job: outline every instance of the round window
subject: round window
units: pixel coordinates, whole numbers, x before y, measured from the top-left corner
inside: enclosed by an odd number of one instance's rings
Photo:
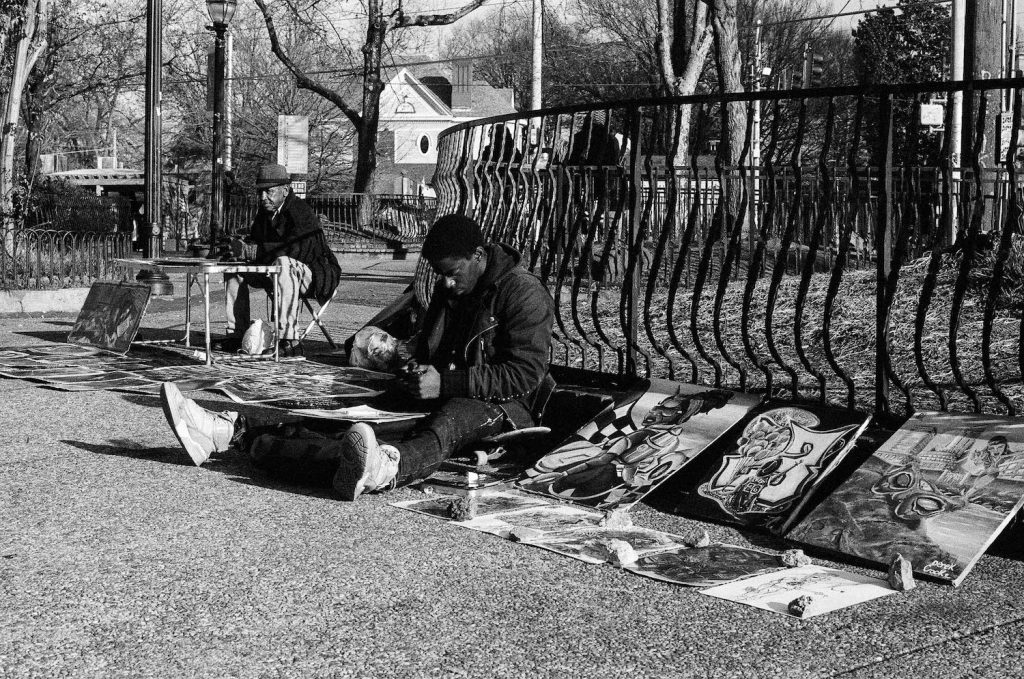
[[[426,154],[430,151],[430,138],[426,135],[421,135],[419,142],[419,146],[421,153]]]

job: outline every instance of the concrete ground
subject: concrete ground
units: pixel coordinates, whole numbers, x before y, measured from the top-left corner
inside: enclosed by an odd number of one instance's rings
[[[1024,643],[1024,562],[986,554],[959,588],[923,582],[917,589],[803,621],[699,595],[697,591],[566,558],[388,506],[390,502],[423,496],[410,488],[342,504],[326,490],[289,485],[256,473],[228,452],[199,469],[179,450],[155,398],[114,392],[63,393],[9,378],[0,382],[0,677],[534,677],[1019,677]],[[374,300],[396,295],[408,282],[410,264],[370,263],[346,268],[347,299],[332,313],[332,324],[342,338],[376,311]],[[73,313],[0,316],[0,347],[60,340],[75,319]],[[632,511],[635,524],[682,534],[706,528],[716,540],[783,548],[758,536],[668,515],[641,504]],[[181,300],[154,301],[144,321],[143,335],[182,327]],[[198,391],[199,403],[212,408],[228,407],[221,395]]]

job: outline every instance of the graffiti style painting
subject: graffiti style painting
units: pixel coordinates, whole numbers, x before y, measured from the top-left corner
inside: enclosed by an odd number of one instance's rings
[[[762,527],[780,535],[788,529],[823,478],[835,468],[852,447],[857,437],[867,425],[869,417],[855,412],[821,408],[797,407],[788,404],[768,403],[749,416],[738,435],[724,441],[721,448],[703,457],[700,469],[691,469],[681,489],[682,498],[676,505],[677,513],[751,527]]]
[[[623,403],[604,411],[553,451],[537,462],[520,482],[522,488],[599,509],[628,508],[680,469],[745,416],[760,401],[759,397],[723,390],[653,379],[646,391],[634,394]]]
[[[977,415],[957,415],[946,413],[917,413],[789,533],[791,539],[865,559],[886,568],[896,553],[911,561],[915,572],[957,585],[1024,503],[1024,419]]]
[[[98,282],[92,285],[68,339],[69,343],[92,346],[121,354],[126,354],[136,334],[150,299],[151,287],[145,284]]]
[[[624,568],[640,575],[667,582],[694,587],[709,587],[783,568],[778,556],[766,552],[725,544],[713,544],[706,547],[680,548],[639,557],[635,564]]]

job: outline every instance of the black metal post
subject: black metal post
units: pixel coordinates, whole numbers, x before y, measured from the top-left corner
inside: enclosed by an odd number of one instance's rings
[[[144,233],[139,235],[143,245],[143,255],[148,258],[162,257],[161,181],[162,177],[161,156],[161,140],[162,120],[161,115],[162,73],[162,0],[147,0],[147,32],[145,114],[145,168],[144,172],[145,192],[145,220]],[[136,279],[149,283],[154,295],[171,295],[174,288],[166,274],[158,270],[141,270]]]
[[[215,36],[213,95],[214,102],[212,136],[212,177],[209,240],[211,257],[215,256],[217,240],[220,236],[224,221],[224,194],[225,172],[224,166],[225,144],[225,82],[226,44],[225,35],[228,24],[216,22],[212,25]]]

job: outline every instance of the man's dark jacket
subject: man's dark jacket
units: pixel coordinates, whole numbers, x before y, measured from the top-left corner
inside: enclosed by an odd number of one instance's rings
[[[261,209],[252,224],[248,240],[257,244],[256,264],[271,265],[278,256],[286,256],[301,262],[310,268],[313,278],[308,294],[322,304],[330,298],[340,281],[341,269],[336,257],[329,247],[317,215],[304,200],[290,192],[275,216]]]
[[[548,372],[554,315],[553,299],[538,278],[521,267],[519,253],[506,244],[486,245],[488,264],[471,294],[479,299],[469,327],[464,334],[468,338],[461,350],[463,367],[434,364],[435,354],[441,344],[451,306],[456,300],[445,286],[443,277],[435,286],[413,356],[418,362],[433,365],[441,374],[441,398],[468,397],[495,403],[519,401],[536,417],[540,414],[555,384]]]

